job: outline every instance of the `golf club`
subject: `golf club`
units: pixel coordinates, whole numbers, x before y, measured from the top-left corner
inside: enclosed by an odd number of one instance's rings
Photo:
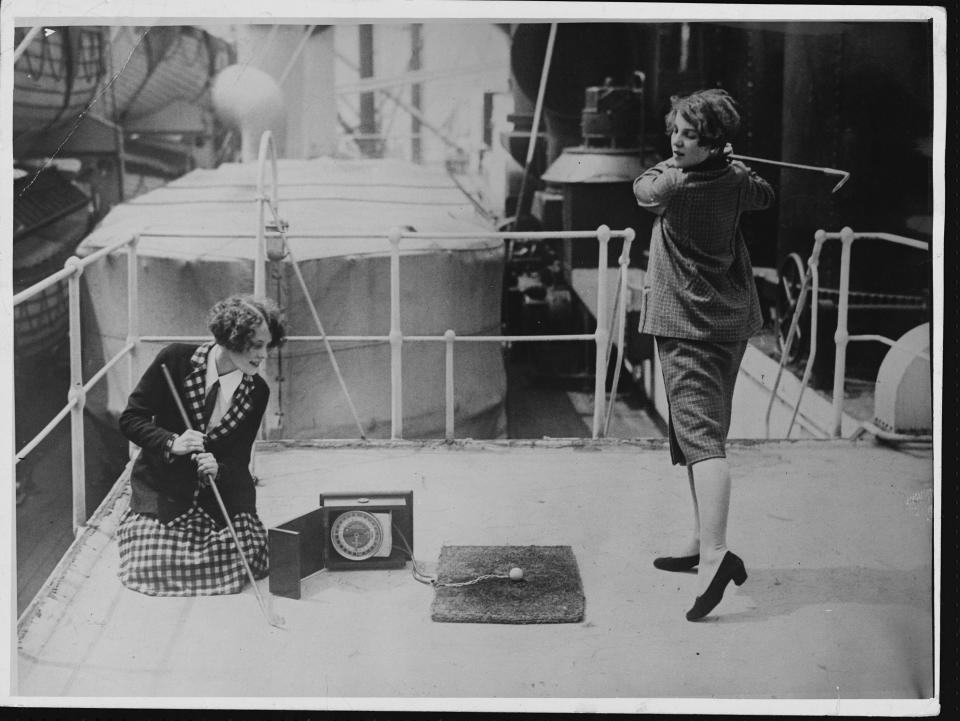
[[[227,527],[235,544],[248,577],[254,590],[261,609],[270,625],[280,628],[284,628],[284,619],[278,615],[271,612],[267,607],[245,555],[240,542],[213,477],[208,474],[207,478],[224,518]],[[166,365],[160,364],[171,393],[187,429],[193,430],[189,418],[177,391],[172,377]]]

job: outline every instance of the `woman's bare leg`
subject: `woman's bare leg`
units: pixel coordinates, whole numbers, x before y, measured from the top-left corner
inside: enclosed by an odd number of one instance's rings
[[[692,467],[688,466],[687,471],[688,481],[692,500],[694,525],[692,537],[687,546],[681,549],[679,556],[690,556],[700,553],[700,521],[697,494],[694,482]]]
[[[726,535],[731,488],[731,479],[729,465],[725,458],[710,458],[691,465],[689,469],[694,497],[694,502],[698,512],[698,523],[700,562],[698,569],[698,596],[705,592],[727,550]]]

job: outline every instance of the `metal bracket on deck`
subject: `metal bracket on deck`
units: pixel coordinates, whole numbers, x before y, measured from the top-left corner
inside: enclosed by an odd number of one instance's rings
[[[289,222],[276,218],[272,221],[265,222],[265,249],[267,257],[270,261],[277,262],[283,260],[288,254],[285,235],[289,227]]]

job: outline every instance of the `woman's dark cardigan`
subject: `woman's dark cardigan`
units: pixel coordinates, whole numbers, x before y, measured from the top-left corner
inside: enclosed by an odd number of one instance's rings
[[[167,523],[189,509],[199,484],[196,463],[188,456],[171,456],[166,461],[164,450],[174,433],[179,434],[187,430],[163,375],[161,364],[167,365],[182,402],[185,402],[184,381],[195,368],[191,360],[198,346],[178,343],[163,348],[146,371],[131,395],[118,423],[122,433],[142,449],[131,470],[132,495],[129,507],[135,512],[155,514],[161,522]],[[216,440],[208,441],[207,450],[213,453],[220,466],[216,483],[230,516],[244,511],[255,512],[256,495],[254,481],[249,469],[251,453],[269,397],[269,387],[259,375],[254,375],[251,397],[252,408],[232,432]],[[208,487],[199,492],[198,502],[217,522],[222,522],[222,514]]]

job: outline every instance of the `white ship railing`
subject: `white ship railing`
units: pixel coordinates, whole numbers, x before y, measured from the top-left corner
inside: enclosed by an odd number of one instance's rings
[[[391,263],[390,330],[387,336],[326,335],[310,295],[286,244],[286,226],[277,215],[275,153],[272,160],[272,187],[269,195],[263,192],[264,154],[273,152],[272,138],[266,137],[261,144],[261,175],[256,202],[260,204],[260,222],[256,232],[246,237],[256,240],[254,294],[265,294],[266,259],[290,258],[318,327],[318,335],[288,336],[290,342],[324,342],[335,364],[330,342],[381,341],[391,344],[391,439],[403,439],[402,348],[406,342],[445,343],[445,439],[454,439],[454,343],[594,341],[596,364],[592,438],[604,437],[610,416],[606,414],[606,373],[611,347],[613,319],[619,321],[618,345],[622,354],[628,288],[627,281],[630,247],[635,236],[634,229],[612,230],[603,224],[595,231],[436,233],[418,233],[395,229],[378,236],[311,233],[296,233],[297,238],[327,239],[348,237],[384,239],[389,246]],[[457,238],[511,240],[566,239],[599,241],[596,329],[593,333],[538,335],[457,335],[456,329],[448,329],[441,335],[404,335],[400,322],[400,247],[404,238],[449,240]],[[84,432],[84,409],[88,392],[119,362],[126,358],[131,390],[139,380],[138,349],[144,342],[206,341],[209,337],[140,335],[138,295],[138,245],[144,237],[175,237],[177,233],[145,230],[139,234],[104,247],[84,258],[70,257],[62,270],[13,296],[14,307],[55,284],[68,279],[70,382],[67,403],[34,438],[16,453],[15,464],[32,452],[69,413],[71,420],[71,443],[73,510],[73,531],[78,532],[86,522]],[[84,383],[82,361],[80,283],[84,269],[108,255],[122,251],[127,254],[127,335],[125,345]],[[614,311],[616,318],[609,318],[607,262],[608,243],[616,237],[623,241]],[[217,237],[224,234],[189,232],[189,237]],[[267,209],[272,212],[273,221],[265,221]],[[366,436],[358,421],[361,438]]]
[[[833,375],[831,437],[840,437],[845,399],[846,361],[847,346],[851,342],[875,341],[897,348],[930,362],[929,354],[903,345],[894,340],[878,334],[866,334],[850,335],[848,329],[852,245],[855,240],[884,241],[925,251],[929,251],[929,243],[885,232],[856,232],[845,226],[839,233],[819,230],[815,233],[815,241],[800,290],[766,411],[766,437],[770,438],[770,416],[784,368],[799,326],[799,320],[805,308],[808,290],[812,293],[810,323],[810,348],[800,388],[786,436],[790,435],[810,376],[817,350],[817,325],[819,305],[819,257],[824,244],[829,240],[840,240],[841,248],[837,327],[834,337],[835,345],[834,371]]]
[[[71,463],[73,506],[72,521],[75,534],[86,522],[84,432],[83,414],[87,393],[106,376],[107,372],[123,358],[127,357],[132,389],[136,379],[135,354],[139,340],[137,336],[138,328],[137,245],[140,237],[135,236],[104,247],[82,259],[76,256],[68,258],[63,269],[17,294],[13,298],[14,307],[65,279],[68,279],[70,380],[67,403],[39,433],[16,453],[15,464],[19,462],[38,446],[59,424],[68,413],[71,417]],[[84,268],[121,249],[126,249],[128,260],[128,333],[124,347],[110,359],[84,384],[82,371],[82,351],[80,307],[80,281]]]

